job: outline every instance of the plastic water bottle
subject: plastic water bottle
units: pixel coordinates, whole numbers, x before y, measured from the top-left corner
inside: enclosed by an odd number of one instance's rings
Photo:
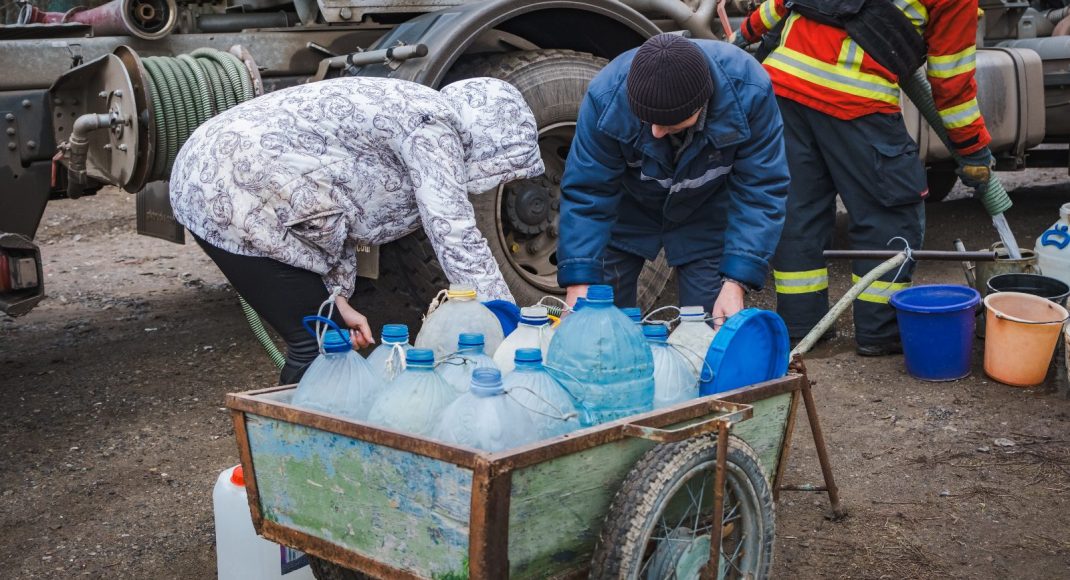
[[[555,332],[549,319],[547,308],[540,306],[522,307],[520,320],[516,329],[501,344],[494,356],[494,361],[505,377],[514,370],[514,359],[519,349],[530,348],[540,349],[544,356]]]
[[[653,353],[655,386],[654,409],[667,407],[699,396],[699,385],[698,374],[684,355],[667,343],[668,329],[665,325],[656,324],[643,326],[643,333],[650,345]]]
[[[641,310],[637,307],[627,307],[621,309],[623,313],[631,319],[634,323],[638,324],[642,324],[642,315]]]
[[[476,333],[462,333],[459,337],[456,352],[437,366],[437,371],[444,380],[459,394],[466,393],[470,387],[473,370],[480,368],[498,368],[493,359],[484,352],[484,335]]]
[[[699,375],[701,377],[708,379],[711,372],[705,362],[705,357],[717,332],[706,322],[706,314],[702,306],[685,306],[680,309],[680,322],[669,336],[668,343],[680,347],[679,349]]]
[[[242,465],[223,470],[217,479],[213,492],[213,500],[216,540],[217,566],[217,577],[222,580],[315,580],[307,558],[302,552],[263,539],[256,534],[251,518],[244,480]]]
[[[536,427],[539,440],[552,438],[580,428],[572,397],[565,391],[564,387],[545,370],[542,363],[542,354],[539,348],[523,348],[516,351],[515,360],[515,371],[504,378],[503,383],[504,389],[508,393],[527,410]]]
[[[485,337],[485,350],[492,356],[504,339],[504,335],[501,324],[493,312],[478,301],[475,291],[470,287],[451,285],[446,294],[446,300],[428,315],[416,339],[415,347],[433,349],[436,357],[440,359],[454,352],[460,333],[479,333]]]
[[[372,370],[382,381],[389,383],[401,373],[405,365],[405,353],[413,347],[408,343],[409,335],[407,324],[387,324],[383,326],[380,345],[375,348],[367,360]]]
[[[1070,285],[1070,202],[1061,206],[1059,220],[1037,238],[1035,249],[1041,274],[1061,281]]]
[[[586,427],[652,410],[654,394],[654,365],[652,353],[638,326],[613,305],[613,288],[605,285],[593,285],[588,288],[587,302],[583,309],[568,316],[558,329],[548,351],[545,368],[577,398],[581,424]]]
[[[307,316],[303,321],[306,329],[316,337],[320,348],[320,355],[313,361],[300,380],[291,402],[295,406],[344,416],[360,420],[365,418],[376,394],[379,382],[367,361],[353,349],[348,332],[341,329],[330,319],[317,316]],[[325,324],[328,328],[320,331],[320,324]],[[311,327],[314,321],[316,328]]]
[[[587,302],[587,297],[578,297],[573,307],[572,312],[577,312],[585,306]]]
[[[469,392],[456,399],[443,412],[434,436],[447,443],[453,443],[491,452],[514,448],[537,440],[538,432],[526,409],[504,391],[499,369],[479,368],[473,374]]]
[[[428,349],[413,348],[406,352],[406,369],[382,393],[369,412],[368,421],[394,430],[416,435],[430,435],[439,421],[442,410],[457,398],[457,393],[434,370],[434,352]]]

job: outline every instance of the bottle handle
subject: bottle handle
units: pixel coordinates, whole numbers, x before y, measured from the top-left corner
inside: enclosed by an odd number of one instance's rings
[[[1060,250],[1065,249],[1070,243],[1070,233],[1067,232],[1068,226],[1056,227],[1043,233],[1040,239],[1042,246],[1053,246]],[[1061,237],[1061,240],[1053,239],[1057,237]]]

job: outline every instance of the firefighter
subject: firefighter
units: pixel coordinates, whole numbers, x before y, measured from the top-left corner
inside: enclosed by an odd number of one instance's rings
[[[662,249],[677,271],[680,304],[702,306],[718,322],[742,309],[745,290],[762,287],[783,222],[788,176],[784,155],[781,120],[766,73],[746,53],[724,42],[690,40],[664,33],[650,39],[639,48],[620,55],[593,79],[580,109],[577,128],[563,177],[558,282],[567,289],[569,304],[585,294],[588,283],[614,284],[618,306],[636,306],[638,278],[645,260],[654,260]]]
[[[975,64],[977,0],[873,0],[863,3],[799,0],[786,7],[785,0],[767,0],[747,18],[732,39],[740,47],[780,34],[775,48],[764,59],[785,122],[785,140],[791,177],[786,224],[773,261],[778,313],[785,319],[792,339],[802,338],[828,311],[828,271],[822,252],[831,246],[835,227],[836,197],[838,192],[849,215],[848,237],[852,249],[886,249],[891,238],[903,237],[914,250],[922,246],[924,227],[924,200],[928,194],[925,170],[901,116],[899,78],[927,62],[927,73],[942,122],[966,166],[959,172],[965,184],[978,187],[991,167],[990,139],[976,101]],[[879,356],[903,352],[889,296],[910,284],[911,267],[884,276],[861,294],[854,305],[856,351],[862,356]],[[875,260],[857,260],[852,265],[854,282],[877,265]],[[853,4],[860,12],[844,14]],[[899,41],[899,51],[885,50]]]

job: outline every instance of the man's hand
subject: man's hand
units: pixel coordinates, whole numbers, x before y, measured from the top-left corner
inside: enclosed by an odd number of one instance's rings
[[[958,168],[957,172],[963,184],[975,190],[986,187],[991,175],[991,167],[993,162],[993,158],[989,147],[984,147],[973,153],[963,156],[963,165]]]
[[[565,300],[569,307],[570,308],[574,308],[577,300],[580,297],[586,297],[589,285],[574,285],[567,287]]]
[[[742,310],[744,306],[744,298],[745,292],[744,288],[734,281],[726,281],[722,286],[721,290],[712,311],[712,316],[715,329],[720,327],[727,319]]]
[[[345,297],[339,295],[336,299],[336,307],[345,324],[351,331],[351,338],[355,348],[363,348],[375,344],[372,332],[366,317],[354,309],[350,305]]]

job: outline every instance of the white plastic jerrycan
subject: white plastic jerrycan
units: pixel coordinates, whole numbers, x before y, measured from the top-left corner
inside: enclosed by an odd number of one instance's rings
[[[302,552],[271,542],[260,537],[255,532],[250,514],[242,467],[239,465],[225,470],[219,475],[213,491],[215,522],[218,580],[315,580],[306,556]]]
[[[1070,285],[1070,202],[1061,206],[1059,220],[1039,236],[1036,242],[1035,248],[1041,273],[1045,276],[1057,279]]]

